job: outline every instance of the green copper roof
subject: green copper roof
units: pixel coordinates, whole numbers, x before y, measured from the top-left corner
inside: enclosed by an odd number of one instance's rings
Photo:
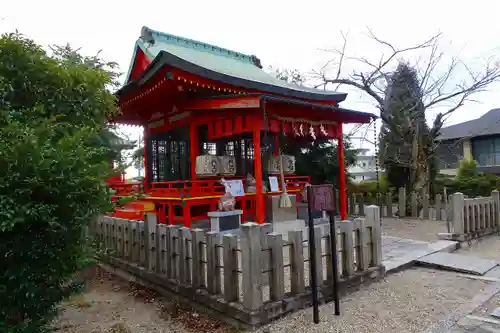
[[[287,83],[264,71],[257,57],[244,54],[208,44],[160,32],[144,27],[136,44],[135,53],[139,47],[158,67],[158,61],[207,78],[249,89],[259,90],[291,97],[308,98],[318,100],[330,100],[339,102],[345,99],[346,94],[303,87]],[[133,67],[135,55],[134,54],[127,78],[127,85],[131,84],[130,79],[130,73]],[[145,72],[153,70],[151,65]],[[125,85],[121,90],[127,90]]]

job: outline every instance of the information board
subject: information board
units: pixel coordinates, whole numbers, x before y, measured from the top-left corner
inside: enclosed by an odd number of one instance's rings
[[[308,200],[311,210],[315,212],[322,211],[335,211],[335,204],[333,186],[330,184],[323,184],[321,185],[311,185],[309,189],[310,193],[308,196]]]

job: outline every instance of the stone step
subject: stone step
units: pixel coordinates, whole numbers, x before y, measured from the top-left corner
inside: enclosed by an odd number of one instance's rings
[[[483,275],[492,269],[496,267],[498,263],[495,261],[453,253],[441,252],[438,252],[422,257],[416,260],[416,264],[444,269],[459,272],[477,275]]]

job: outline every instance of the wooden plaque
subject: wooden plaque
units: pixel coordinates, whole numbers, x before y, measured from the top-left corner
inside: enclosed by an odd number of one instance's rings
[[[324,184],[322,185],[311,185],[308,189],[309,193],[308,194],[308,204],[310,205],[311,211],[315,212],[320,211],[335,211],[335,200],[333,186],[330,184]]]

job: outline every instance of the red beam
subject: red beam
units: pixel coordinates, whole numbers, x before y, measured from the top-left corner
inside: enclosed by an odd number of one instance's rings
[[[256,223],[263,224],[265,220],[265,211],[263,190],[262,167],[261,149],[260,130],[256,128],[253,133],[254,157],[254,171],[256,182]]]
[[[239,97],[225,98],[220,98],[201,100],[190,101],[181,107],[185,110],[209,110],[232,109],[240,109],[259,108],[260,104],[260,98],[257,96],[243,96]]]
[[[341,220],[347,220],[347,209],[346,186],[345,170],[344,157],[344,151],[342,129],[342,124],[339,124],[339,131],[340,135],[338,137],[338,152],[339,178],[339,208]]]

